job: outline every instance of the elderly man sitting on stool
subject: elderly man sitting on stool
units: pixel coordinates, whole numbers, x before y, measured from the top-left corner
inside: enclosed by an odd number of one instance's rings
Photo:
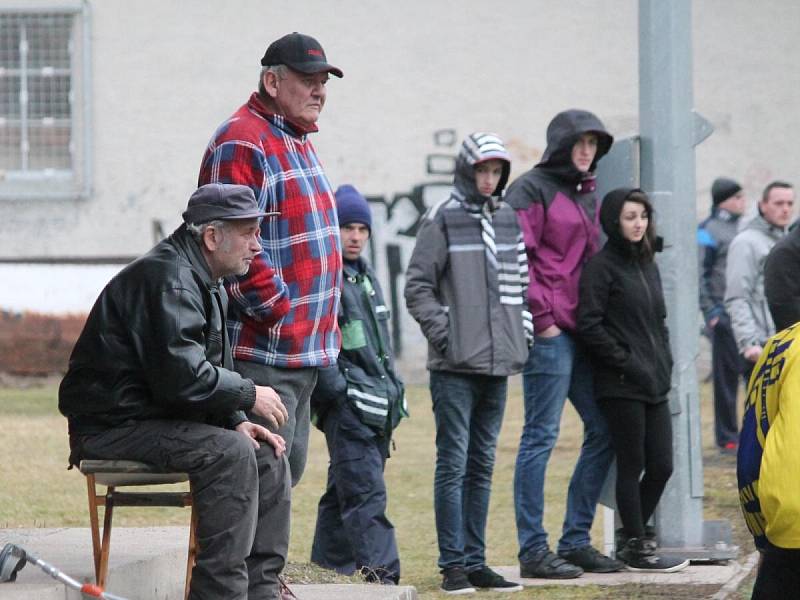
[[[190,198],[183,223],[173,234],[117,274],[100,294],[71,355],[68,371],[59,389],[59,410],[68,418],[72,466],[82,459],[134,460],[149,463],[168,472],[188,472],[192,484],[199,551],[190,586],[190,599],[280,598],[279,575],[285,563],[289,534],[290,482],[283,438],[247,420],[244,410],[264,418],[278,428],[288,416],[279,396],[270,387],[258,386],[234,372],[225,323],[227,298],[220,278],[246,272],[254,256],[261,250],[258,236],[260,219],[271,215],[259,211],[252,191],[247,186],[211,184],[200,187]]]

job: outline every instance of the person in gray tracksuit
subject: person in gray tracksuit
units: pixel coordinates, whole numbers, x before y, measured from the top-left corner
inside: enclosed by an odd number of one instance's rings
[[[361,256],[371,232],[371,213],[366,199],[352,185],[342,185],[335,193],[343,259],[343,281],[338,321],[342,336],[342,346],[336,365],[321,369],[311,399],[311,408],[317,427],[324,431],[330,458],[326,490],[320,500],[311,556],[312,562],[348,576],[358,572],[368,581],[396,584],[400,577],[400,564],[394,529],[386,514],[387,494],[383,473],[393,430],[402,418],[408,416],[403,383],[395,371],[388,325],[390,314],[375,274]]]
[[[758,204],[759,214],[731,241],[726,269],[725,307],[729,314],[738,349],[746,362],[745,381],[749,381],[750,374],[763,349],[764,344],[776,332],[764,291],[764,263],[771,248],[783,237],[792,218],[794,193],[791,185],[780,181],[774,181],[766,187]]]
[[[527,258],[514,210],[500,199],[510,172],[510,158],[500,139],[493,134],[475,133],[464,139],[457,161],[452,196],[430,209],[423,219],[406,274],[405,299],[409,311],[428,340],[428,366],[436,429],[436,457],[434,501],[443,591],[451,594],[471,592],[477,587],[505,591],[522,589],[488,568],[485,556],[485,531],[496,445],[506,402],[508,376],[521,371],[529,352],[526,329],[532,340],[532,325],[525,304],[528,281]]]

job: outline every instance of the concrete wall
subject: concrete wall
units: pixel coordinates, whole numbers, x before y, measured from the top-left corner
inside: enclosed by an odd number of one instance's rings
[[[215,127],[245,101],[256,84],[261,54],[271,40],[296,29],[319,38],[332,62],[343,69],[346,77],[330,81],[327,104],[313,138],[333,186],[351,181],[377,203],[375,255],[378,270],[388,282],[387,245],[394,246],[400,272],[413,244],[413,226],[424,206],[442,195],[449,176],[429,174],[425,166],[430,155],[455,153],[458,141],[472,130],[494,130],[506,140],[515,159],[514,175],[530,167],[543,151],[546,123],[561,108],[582,107],[595,111],[617,137],[634,134],[638,123],[637,6],[636,0],[512,0],[499,4],[460,0],[407,0],[403,2],[340,0],[271,1],[231,0],[223,5],[213,0],[107,0],[89,2],[91,14],[93,180],[90,199],[74,201],[3,202],[0,206],[1,257],[31,257],[137,255],[152,246],[154,221],[167,233],[178,224],[184,202],[193,189],[203,149]],[[718,129],[697,151],[698,216],[707,213],[710,182],[721,173],[740,179],[752,199],[771,178],[796,179],[800,166],[800,114],[797,110],[800,74],[795,63],[800,4],[791,0],[698,0],[694,3],[695,105]],[[403,321],[411,342],[419,340],[416,328]],[[0,0],[0,8],[19,5],[18,0]],[[54,1],[29,0],[29,5],[55,5]]]

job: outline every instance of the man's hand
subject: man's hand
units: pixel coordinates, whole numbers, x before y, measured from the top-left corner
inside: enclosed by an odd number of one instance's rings
[[[546,338],[555,337],[559,335],[562,331],[557,325],[553,324],[542,331],[537,333],[538,336]]]
[[[717,316],[712,318],[707,322],[707,326],[709,329],[713,329],[719,322],[719,317]]]
[[[744,358],[750,362],[756,363],[760,356],[763,351],[763,347],[759,345],[754,345],[756,346],[751,346],[744,350],[743,354]]]
[[[257,440],[263,440],[270,444],[273,448],[277,457],[281,456],[285,451],[285,440],[279,435],[271,432],[263,426],[248,421],[244,421],[236,426],[235,430],[251,439],[253,444],[256,449],[261,448]]]
[[[256,400],[250,412],[265,419],[276,429],[280,428],[288,420],[288,413],[279,396],[273,388],[265,386],[260,386],[256,385]]]

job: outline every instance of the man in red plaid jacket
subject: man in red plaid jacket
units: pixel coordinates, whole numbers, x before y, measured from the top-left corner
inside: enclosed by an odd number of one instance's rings
[[[278,218],[263,221],[260,234],[263,252],[254,260],[247,275],[225,281],[230,300],[228,325],[236,371],[260,385],[270,386],[280,395],[290,417],[278,431],[286,441],[293,486],[300,480],[306,461],[309,430],[309,400],[316,381],[318,368],[335,364],[341,343],[337,320],[341,283],[342,263],[338,224],[333,193],[307,134],[317,131],[316,122],[323,107],[329,73],[341,77],[340,69],[328,64],[323,49],[314,38],[294,32],[273,42],[263,57],[258,91],[214,133],[203,157],[199,177],[200,185],[213,182],[242,184],[253,188],[260,210],[281,212]]]

